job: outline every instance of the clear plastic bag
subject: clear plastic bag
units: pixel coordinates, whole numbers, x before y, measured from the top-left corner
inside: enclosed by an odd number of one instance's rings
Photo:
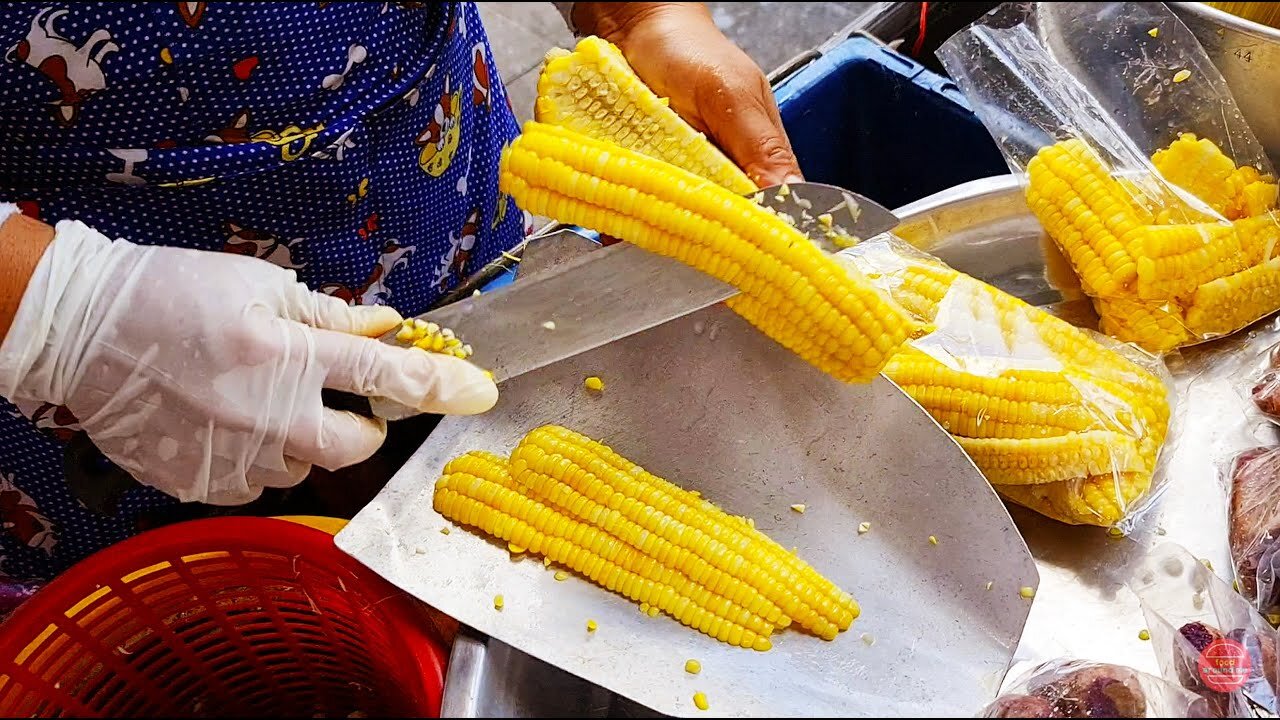
[[[947,41],[937,53],[1002,149],[1012,169],[1024,176],[1028,203],[1075,270],[1100,317],[1102,332],[1158,353],[1228,334],[1280,308],[1280,223],[1276,221],[1277,188],[1272,167],[1240,113],[1225,82],[1192,34],[1163,3],[1006,3]]]
[[[1280,423],[1280,344],[1269,349],[1264,355],[1263,366],[1258,374],[1257,380],[1250,390],[1250,396],[1253,402],[1260,412],[1274,422]]]
[[[1277,574],[1280,570],[1280,447],[1258,447],[1244,451],[1231,460],[1227,472],[1229,498],[1228,511],[1229,545],[1239,592],[1260,611],[1270,616],[1280,613],[1280,585],[1277,581]]]
[[[1123,666],[1077,660],[1056,660],[1038,666],[1019,678],[1012,686],[1013,690],[1002,695],[984,709],[981,718],[1085,718],[1208,717],[1205,701],[1180,687],[1153,676]]]
[[[1162,446],[1171,428],[1171,387],[1161,361],[1136,348],[1078,328],[993,287],[958,272],[891,235],[881,235],[838,254],[933,329],[892,358],[883,371],[949,430],[1003,497],[1062,522],[1126,528],[1156,488]]]
[[[1163,677],[1203,697],[1213,717],[1249,717],[1251,703],[1274,713],[1276,704],[1275,691],[1278,670],[1275,631],[1247,601],[1208,567],[1179,545],[1164,544],[1154,548],[1129,584],[1141,602],[1150,637]]]

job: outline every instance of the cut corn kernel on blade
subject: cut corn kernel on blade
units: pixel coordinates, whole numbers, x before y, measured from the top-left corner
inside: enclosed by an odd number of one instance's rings
[[[506,645],[666,715],[689,716],[698,712],[689,699],[694,689],[707,693],[717,715],[752,717],[788,716],[965,714],[993,698],[989,679],[1004,672],[1031,604],[1011,593],[988,593],[982,585],[992,579],[1002,588],[1036,584],[1036,570],[995,493],[958,448],[924,412],[884,379],[853,386],[826,376],[755,330],[723,306],[714,306],[510,379],[492,413],[470,418],[448,418],[338,540],[341,547],[405,590],[489,637],[488,646]],[[446,537],[425,531],[443,524],[432,508],[432,481],[447,461],[473,448],[507,454],[529,430],[552,422],[601,439],[629,459],[738,515],[753,517],[761,530],[857,598],[863,612],[850,629],[829,643],[792,627],[775,631],[768,653],[730,647],[661,615],[650,619],[629,601],[572,575],[559,583],[536,557],[512,562],[507,551],[469,529]],[[594,373],[617,380],[598,398],[580,391],[583,378]],[[966,541],[921,548],[919,517],[930,517],[927,532]],[[693,689],[682,664],[697,657],[703,669]],[[608,643],[583,631],[584,617],[596,620]],[[787,505],[801,497],[808,505],[802,523]],[[873,517],[876,532],[857,537],[857,527]],[[502,613],[492,611],[492,597],[500,591],[506,599]],[[878,639],[872,647],[858,639],[864,632]],[[404,549],[420,545],[428,551],[416,557]]]

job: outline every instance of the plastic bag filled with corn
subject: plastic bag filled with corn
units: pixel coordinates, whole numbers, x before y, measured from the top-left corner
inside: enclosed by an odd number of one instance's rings
[[[663,613],[720,641],[760,651],[770,650],[772,632],[792,625],[830,641],[849,627],[860,612],[856,601],[806,562],[756,530],[752,520],[727,514],[707,499],[651,474],[601,443],[562,427],[548,425],[529,432],[507,458],[475,451],[449,462],[436,484],[433,505],[447,519],[479,530],[507,543],[511,551],[536,554],[636,603],[652,614]]]
[[[1277,186],[1273,170],[1215,67],[1189,30],[1161,3],[1009,3],[996,9],[949,40],[938,54],[1002,149],[1013,170],[1024,175],[1028,205],[1072,265],[1098,313],[1101,331],[1158,353],[1228,334],[1280,309],[1280,224],[1276,220]]]
[[[1124,527],[1151,495],[1160,455],[1170,422],[1170,390],[1162,363],[1144,351],[1078,328],[993,287],[957,271],[890,235],[881,235],[837,254],[933,329],[893,357],[883,371],[953,435],[1004,498],[1066,523]]]
[[[1280,673],[1276,632],[1255,609],[1208,565],[1179,545],[1164,544],[1154,548],[1137,569],[1128,585],[1140,600],[1147,625],[1146,631],[1164,679],[1191,691],[1205,700],[1210,714],[1203,717],[1252,717],[1252,704],[1274,713],[1276,704],[1275,686]],[[1236,663],[1220,676],[1205,672],[1208,658],[1234,659]]]
[[[1016,680],[1009,689],[986,708],[979,717],[990,718],[1169,718],[1209,717],[1205,701],[1185,689],[1156,677],[1124,666],[1080,660],[1061,659],[1042,664],[1027,671]]]

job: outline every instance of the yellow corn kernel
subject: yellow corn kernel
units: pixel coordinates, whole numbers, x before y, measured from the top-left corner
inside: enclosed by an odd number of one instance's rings
[[[711,143],[675,113],[641,81],[615,46],[597,37],[588,37],[579,41],[573,53],[558,48],[548,53],[538,84],[538,97],[535,104],[535,117],[537,121],[567,128],[597,140],[612,142],[622,147],[666,162],[716,182],[736,194],[745,195],[756,191],[757,187],[744,173]]]
[[[586,623],[586,628],[588,633],[594,633],[598,628],[598,624],[593,619],[588,619]]]
[[[686,673],[695,675],[700,673],[701,669],[701,665],[699,661],[692,659],[690,659],[685,662],[684,668]]]
[[[869,533],[871,529],[871,522],[864,522],[859,523],[858,530],[859,535]]]
[[[564,505],[581,517],[596,515],[596,504],[618,512],[617,527],[630,536],[639,537],[646,531],[654,552],[667,553],[665,542],[672,545],[682,571],[696,578],[722,578],[732,570],[725,594],[737,603],[759,603],[765,618],[772,622],[779,609],[799,625],[829,640],[848,627],[859,612],[853,599],[805,563],[750,526],[738,522],[711,503],[639,468],[600,443],[561,427],[545,426],[528,434],[512,455],[512,474],[518,482],[533,486],[538,495]],[[731,579],[739,579],[755,591],[747,592]],[[686,524],[698,532],[689,534],[680,530]],[[635,498],[641,502],[628,503],[626,498]]]
[[[503,153],[501,188],[529,211],[598,230],[664,256],[673,257],[739,288],[740,293],[728,301],[729,306],[766,334],[823,371],[848,382],[869,381],[907,338],[919,333],[922,326],[860,274],[845,268],[774,214],[733,193],[671,165],[555,127],[529,122],[520,137]]]
[[[418,319],[409,319],[404,322],[394,338],[401,344],[418,348],[430,352],[449,355],[462,359],[467,359],[472,355],[473,349],[454,334],[452,330]]]
[[[790,507],[791,510],[797,513],[802,514],[806,511],[806,505],[798,503],[796,504],[792,504]]]
[[[1219,147],[1208,139],[1201,139],[1190,133],[1182,133],[1173,143],[1151,155],[1152,163],[1164,179],[1193,194],[1216,212],[1225,213],[1234,200],[1234,194],[1230,181],[1236,170],[1234,162],[1221,151]]]
[[[601,392],[604,388],[604,382],[599,376],[590,376],[585,379],[584,386],[588,390],[594,392]]]
[[[766,650],[770,647],[769,639],[726,619],[714,624],[717,618],[709,611],[691,602],[688,595],[680,596],[668,585],[641,577],[627,568],[642,568],[645,564],[620,541],[603,532],[573,520],[510,488],[505,477],[494,480],[461,472],[456,472],[439,478],[432,503],[438,512],[456,522],[472,526],[507,542],[519,537],[533,552],[545,552],[548,557],[581,573],[597,584],[637,602],[654,603],[654,609],[665,611],[683,624],[706,632],[723,641],[735,639],[738,646]],[[501,599],[499,595],[494,606],[500,610]],[[502,469],[493,475],[507,474]]]
[[[1147,31],[1148,35],[1153,38],[1157,38],[1159,34],[1159,30],[1156,26]]]
[[[1227,277],[1219,278],[1197,288],[1187,309],[1186,322],[1191,331],[1202,337],[1210,337],[1227,334],[1273,312],[1280,307],[1280,256]]]
[[[933,546],[937,546],[939,542],[936,536],[930,535],[928,539],[929,544]]]
[[[687,543],[681,544],[675,534],[680,526],[671,524],[667,533],[653,534],[651,527],[643,527],[638,522],[644,507],[634,503],[628,507],[635,512],[625,514],[617,512],[626,501],[611,486],[600,483],[596,477],[560,454],[548,454],[545,450],[569,450],[555,443],[542,428],[530,434],[512,455],[512,476],[532,495],[583,521],[590,522],[626,542],[650,559],[659,560],[659,564],[645,564],[639,572],[646,577],[671,584],[676,592],[689,595],[694,603],[706,608],[718,607],[720,614],[760,635],[767,635],[781,616],[779,609],[766,598],[760,599],[751,586],[727,573],[726,568],[713,566],[697,553],[697,547]],[[669,577],[662,575],[669,561],[679,573]],[[617,490],[626,490],[629,486],[619,482]],[[655,512],[651,517],[655,521],[661,517]],[[580,493],[579,489],[591,492],[590,496]],[[720,588],[717,593],[703,588]]]
[[[504,607],[505,604],[503,595],[499,594],[494,597],[493,601],[493,605],[495,609],[501,611]]]
[[[1123,519],[1134,502],[1145,493],[1150,486],[1153,475],[1149,472],[1098,475],[1035,485],[994,485],[995,489],[1004,498],[1064,523],[1109,526]]]
[[[993,484],[1004,485],[1032,485],[1080,477],[1147,470],[1137,444],[1132,437],[1111,431],[1096,430],[1055,437],[1025,440],[973,438],[956,439]]]
[[[696,708],[700,710],[705,711],[709,709],[709,703],[704,693],[700,692],[696,692],[693,697],[693,701]]]
[[[450,528],[446,527],[442,527],[441,529],[440,527],[440,533],[444,535],[449,535],[450,533]]]
[[[1149,641],[1151,637],[1150,632],[1146,629],[1141,629],[1138,634],[1138,638],[1143,641]]]
[[[1172,79],[1174,83],[1179,83],[1184,81],[1188,79],[1191,75],[1190,70],[1186,69],[1182,69],[1175,73]]]
[[[1035,589],[1029,586],[1023,586],[1019,591],[1019,595],[1023,598],[1028,600],[1034,598],[1035,594]]]

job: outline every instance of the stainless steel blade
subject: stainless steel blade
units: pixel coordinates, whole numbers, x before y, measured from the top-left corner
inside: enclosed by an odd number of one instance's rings
[[[760,204],[791,219],[795,227],[828,252],[836,252],[841,246],[834,241],[839,235],[854,240],[868,238],[893,229],[900,221],[891,211],[862,196],[833,185],[804,182],[765,188],[753,196]]]
[[[451,329],[474,347],[473,363],[492,372],[496,381],[501,382],[699,310],[732,297],[738,290],[674,259],[652,254],[626,242],[590,251],[496,292],[477,295],[426,313],[419,318]],[[844,223],[832,223],[865,238],[891,230],[899,221],[890,211],[868,199],[833,186],[799,182],[782,191],[780,186],[759,192],[760,203],[789,214],[820,235],[822,228],[811,215],[807,221],[796,198],[811,198],[811,209],[844,214]],[[394,421],[412,414],[409,409],[377,397],[370,402],[375,415]],[[383,336],[383,342],[395,343],[395,331]],[[850,202],[859,209],[850,212]]]

